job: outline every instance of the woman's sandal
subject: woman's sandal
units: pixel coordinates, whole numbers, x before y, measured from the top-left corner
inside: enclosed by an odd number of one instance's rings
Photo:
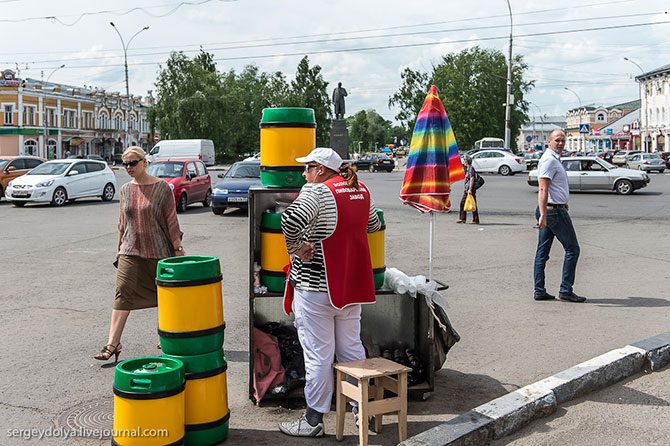
[[[115,357],[115,362],[118,362],[118,357],[121,352],[122,346],[120,342],[115,346],[112,344],[105,345],[98,354],[92,357],[97,360],[106,361],[110,359],[113,354]]]

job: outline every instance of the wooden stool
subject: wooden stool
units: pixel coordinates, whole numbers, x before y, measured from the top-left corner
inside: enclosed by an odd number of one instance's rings
[[[398,412],[398,426],[400,442],[405,441],[407,434],[407,374],[411,369],[395,362],[378,357],[369,359],[343,363],[333,364],[337,372],[336,381],[337,386],[336,409],[336,439],[340,442],[343,438],[347,398],[358,402],[359,430],[359,445],[368,446],[368,416],[375,416],[374,429],[377,434],[381,432],[383,414]],[[384,398],[384,389],[394,392],[396,397]],[[358,382],[356,386],[347,381],[347,377],[353,378]],[[369,379],[374,379],[374,385],[369,384]],[[391,376],[397,374],[397,379]]]

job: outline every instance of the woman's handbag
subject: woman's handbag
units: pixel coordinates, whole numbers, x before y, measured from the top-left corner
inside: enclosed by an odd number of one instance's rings
[[[476,203],[474,198],[472,194],[468,193],[465,202],[464,207],[464,211],[467,212],[473,212],[477,210]]]
[[[484,178],[480,175],[477,172],[476,176],[476,180],[474,185],[474,189],[477,190],[483,186],[485,182]]]

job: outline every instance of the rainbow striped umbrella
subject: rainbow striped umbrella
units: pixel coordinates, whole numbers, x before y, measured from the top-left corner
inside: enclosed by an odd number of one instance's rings
[[[422,212],[430,212],[429,273],[428,279],[432,281],[433,248],[435,221],[435,212],[448,212],[451,205],[450,201],[451,183],[464,179],[464,171],[459,154],[456,140],[444,106],[438,96],[437,86],[432,85],[418,115],[412,137],[406,170],[400,193],[400,200]]]
[[[464,179],[464,170],[461,162],[455,137],[445,109],[438,95],[437,87],[432,85],[418,115],[412,137],[406,170],[400,193],[400,200],[414,207],[422,212],[448,212],[450,208],[450,197],[451,183]]]

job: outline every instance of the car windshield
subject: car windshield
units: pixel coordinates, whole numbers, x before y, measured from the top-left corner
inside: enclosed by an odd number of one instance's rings
[[[184,164],[179,162],[161,162],[159,163],[152,163],[147,170],[147,174],[148,173],[159,178],[176,178],[181,177],[183,172]]]
[[[257,164],[238,164],[236,163],[227,171],[224,177],[227,178],[260,178],[260,166]]]
[[[599,159],[598,162],[599,163],[603,166],[609,170],[609,169],[613,169],[618,167],[602,159]]]
[[[660,160],[661,158],[659,155],[655,154],[650,154],[648,155],[644,155],[644,159],[653,160]]]
[[[0,169],[4,168],[4,166],[9,162],[6,160],[0,160]]]
[[[64,173],[73,163],[57,162],[48,162],[39,165],[26,174],[29,175],[60,175]]]

